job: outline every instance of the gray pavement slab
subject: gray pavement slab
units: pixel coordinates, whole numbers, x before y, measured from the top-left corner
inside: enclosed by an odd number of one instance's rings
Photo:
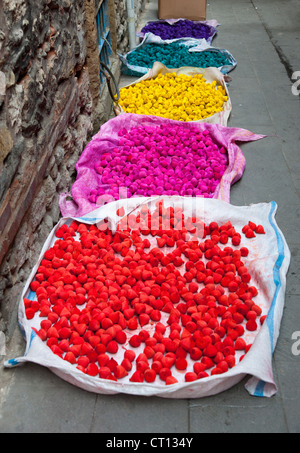
[[[274,372],[278,390],[277,394],[269,399],[256,398],[249,395],[244,387],[247,378],[227,391],[215,396],[193,400],[175,400],[119,395],[107,396],[88,393],[61,380],[47,369],[31,364],[10,370],[0,368],[0,432],[23,433],[37,432],[115,433],[258,433],[300,433],[300,357],[292,353],[292,333],[300,330],[300,287],[299,282],[300,248],[299,222],[300,216],[300,167],[299,146],[300,102],[299,97],[292,94],[291,71],[300,71],[300,55],[294,49],[299,48],[300,28],[300,5],[298,0],[281,1],[275,0],[208,0],[208,18],[217,19],[221,25],[213,46],[228,49],[238,61],[238,66],[231,74],[232,80],[228,86],[234,108],[228,126],[242,127],[269,137],[257,142],[241,145],[247,161],[246,170],[241,180],[232,187],[231,204],[242,205],[274,200],[278,203],[277,221],[286,238],[292,254],[292,260],[287,280],[287,293],[280,334],[274,356]],[[17,329],[4,359],[18,356],[24,352],[24,343]],[[157,0],[150,0],[143,16],[142,23],[157,19]],[[130,83],[132,79],[123,77],[120,86]]]

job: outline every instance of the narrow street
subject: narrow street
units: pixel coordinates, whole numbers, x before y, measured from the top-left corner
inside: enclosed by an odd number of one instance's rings
[[[279,339],[274,356],[274,369],[278,392],[271,398],[258,398],[249,395],[245,388],[247,378],[229,390],[215,396],[199,399],[167,399],[156,397],[140,397],[123,394],[111,395],[98,395],[84,391],[60,379],[48,369],[30,363],[11,369],[2,368],[3,361],[23,355],[25,347],[20,331],[16,329],[5,356],[0,356],[0,432],[13,433],[164,433],[295,433],[300,431],[300,357],[293,352],[293,334],[300,331],[300,285],[299,281],[300,249],[299,221],[300,217],[300,131],[300,88],[296,81],[300,76],[300,4],[298,0],[283,1],[275,0],[210,0],[208,6],[208,19],[216,19],[220,24],[217,35],[212,44],[216,47],[229,50],[237,61],[237,66],[230,74],[229,90],[233,107],[228,126],[246,128],[254,133],[268,135],[264,140],[240,145],[248,163],[243,177],[231,189],[231,203],[238,206],[275,201],[278,205],[276,220],[284,235],[291,251],[292,259],[287,279],[286,299]],[[150,0],[141,19],[141,26],[148,21],[157,19],[157,0]],[[121,75],[120,88],[136,79]]]

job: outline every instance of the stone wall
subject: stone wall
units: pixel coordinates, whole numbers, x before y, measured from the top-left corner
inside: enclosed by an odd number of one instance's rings
[[[114,0],[116,8],[117,42],[118,42],[117,47],[119,53],[123,54],[129,51],[129,41],[127,25],[127,17],[126,0]],[[136,27],[138,25],[140,16],[143,10],[147,0],[134,0],[135,4]]]
[[[14,313],[25,282],[47,236],[59,218],[58,195],[71,186],[75,164],[81,153],[92,125],[92,99],[89,88],[89,75],[86,65],[87,54],[84,0],[0,0],[0,302],[0,331],[4,330],[9,334],[13,327]]]

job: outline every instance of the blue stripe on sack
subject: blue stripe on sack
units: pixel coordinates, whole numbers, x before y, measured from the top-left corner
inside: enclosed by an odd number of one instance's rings
[[[26,357],[29,351],[33,341],[36,336],[37,338],[37,333],[32,329],[29,342],[28,341],[28,345],[24,354],[24,357]],[[15,358],[7,360],[7,364],[11,367],[15,367],[19,365],[19,364],[23,362],[23,360],[21,360],[21,361],[16,358]]]
[[[94,223],[99,222],[105,219],[106,218],[100,217],[94,217],[92,218],[88,217],[88,213],[87,215],[79,217],[75,217],[74,220],[77,221],[88,222],[92,222]]]
[[[94,218],[80,217],[75,219],[80,220],[82,220],[84,222],[97,222],[101,220],[102,220],[104,219]]]
[[[33,329],[31,332],[30,342],[30,346],[33,340],[37,335],[37,334]]]
[[[264,395],[264,388],[266,383],[264,381],[260,380],[257,385],[254,393],[254,396],[261,397],[265,396]]]
[[[37,334],[32,328],[30,338],[27,344],[25,354],[24,352],[24,357],[26,357],[27,356],[29,351],[30,351],[31,346],[34,339],[35,338],[37,337]]]
[[[9,359],[7,362],[7,364],[13,367],[16,366],[18,366],[20,362],[16,359]]]
[[[282,266],[285,258],[285,249],[283,240],[281,235],[273,221],[273,214],[277,206],[275,202],[272,202],[272,209],[270,213],[269,220],[276,233],[278,250],[279,255],[274,267],[273,272],[273,276],[274,282],[276,286],[276,289],[272,304],[266,320],[269,328],[271,340],[271,348],[272,354],[274,351],[274,313],[279,292],[282,286],[280,272]]]
[[[275,232],[277,240],[277,244],[278,250],[279,255],[274,267],[273,272],[273,277],[276,288],[275,294],[266,320],[270,335],[271,345],[271,351],[273,355],[274,349],[274,314],[278,295],[282,285],[281,281],[280,272],[283,263],[285,258],[285,254],[284,243],[281,235],[273,220],[273,215],[276,209],[277,205],[274,201],[271,204],[271,210],[269,216],[269,221]],[[264,396],[265,381],[259,381],[255,390],[254,396]]]

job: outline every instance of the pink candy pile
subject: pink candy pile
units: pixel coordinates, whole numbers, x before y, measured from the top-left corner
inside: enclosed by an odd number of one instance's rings
[[[111,151],[102,154],[99,161],[95,165],[95,169],[101,177],[101,186],[90,191],[89,202],[102,204],[106,196],[108,201],[138,196],[173,195],[212,198],[228,165],[228,155],[224,147],[220,147],[213,140],[208,130],[201,132],[195,127],[187,127],[183,125],[163,125],[159,126],[135,126],[131,130],[121,129],[118,134],[120,138],[118,146]],[[98,201],[101,196],[101,203]]]

